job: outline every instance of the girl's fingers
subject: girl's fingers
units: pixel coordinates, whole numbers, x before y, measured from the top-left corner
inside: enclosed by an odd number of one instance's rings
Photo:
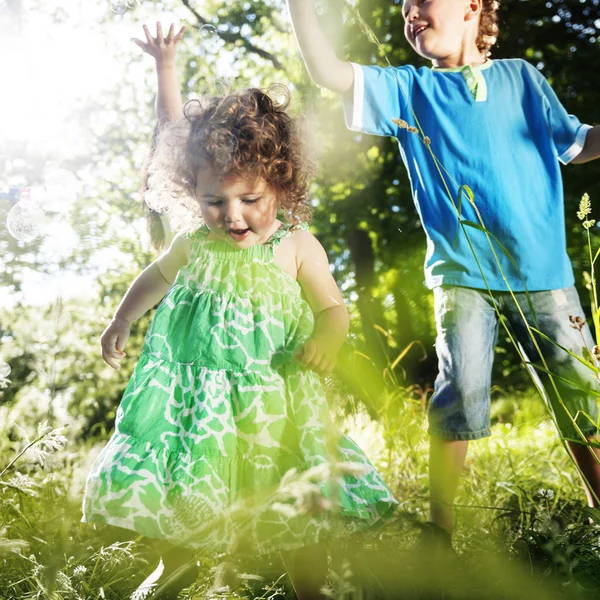
[[[169,44],[173,41],[174,35],[174,23],[172,23],[169,28],[168,31],[167,35],[165,39],[165,43]]]
[[[186,28],[184,27],[186,26],[181,26],[180,30],[179,31],[173,40],[176,43],[178,43],[182,38]]]
[[[144,51],[146,52],[147,50],[147,44],[145,43],[141,40],[137,38],[131,38],[131,41],[134,43]]]
[[[156,41],[160,44],[164,43],[164,38],[162,29],[162,25],[159,20],[158,22],[157,20],[157,36]]]
[[[318,373],[323,375],[325,374],[329,364],[329,360],[327,356],[323,355],[316,366],[315,369]]]
[[[302,358],[302,362],[301,364],[305,367],[311,367],[314,361],[315,356],[316,352],[316,348],[314,344],[307,344],[304,350],[304,355]]]
[[[115,347],[116,351],[122,356],[126,356],[125,355],[124,349],[129,336],[129,332],[124,332],[119,335],[116,342]]]
[[[150,34],[148,27],[144,23],[143,28],[147,41],[147,43],[151,45],[153,43],[153,39],[151,35]]]
[[[329,357],[324,357],[324,358],[321,362],[320,366],[321,370],[321,374],[326,375],[330,371],[331,361]]]
[[[103,348],[102,355],[102,357],[105,362],[112,368],[116,370],[120,370],[120,366],[109,353],[105,352]]]

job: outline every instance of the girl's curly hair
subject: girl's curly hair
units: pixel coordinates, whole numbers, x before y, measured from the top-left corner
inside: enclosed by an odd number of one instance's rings
[[[480,16],[479,27],[476,43],[478,49],[487,59],[491,54],[491,49],[497,40],[499,30],[498,25],[498,17],[497,13],[500,3],[496,0],[482,0],[482,8]]]
[[[144,197],[150,207],[160,212],[168,211],[173,221],[187,222],[187,228],[196,228],[201,221],[195,195],[198,172],[212,167],[221,180],[233,176],[263,180],[276,191],[278,200],[287,220],[297,225],[310,219],[311,209],[308,194],[308,181],[314,170],[313,163],[306,157],[305,146],[295,120],[285,112],[289,104],[289,92],[285,86],[274,86],[267,91],[252,88],[220,97],[188,101],[184,107],[184,118],[177,123],[163,127],[160,132],[149,165],[148,189]],[[275,92],[282,100],[274,99]]]

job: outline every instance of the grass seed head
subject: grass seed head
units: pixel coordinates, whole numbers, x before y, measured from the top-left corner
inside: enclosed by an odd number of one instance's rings
[[[578,218],[583,221],[591,212],[591,204],[589,196],[587,193],[584,193],[580,201],[579,207],[579,211],[577,213]]]

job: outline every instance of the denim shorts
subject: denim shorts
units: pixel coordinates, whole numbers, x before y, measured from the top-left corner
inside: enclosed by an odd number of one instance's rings
[[[434,305],[437,330],[436,347],[439,365],[439,371],[429,409],[429,434],[448,440],[474,440],[490,435],[490,389],[493,358],[500,324],[497,311],[503,316],[528,363],[542,366],[541,359],[514,301],[509,293],[493,292],[493,301],[487,291],[461,287],[443,286],[434,289]],[[534,367],[527,365],[565,439],[581,439],[570,415],[574,418],[581,432],[587,437],[597,434],[598,407],[596,398],[586,390],[597,390],[598,386],[592,370],[571,356],[564,350],[536,335],[536,339],[548,369],[558,390],[558,396],[546,372]],[[584,324],[580,331],[572,326],[570,315],[585,320],[576,288],[571,287],[562,289],[529,293],[529,302],[525,293],[514,294],[530,326],[541,331],[557,343],[589,361],[587,349],[592,350],[594,343],[588,326]]]

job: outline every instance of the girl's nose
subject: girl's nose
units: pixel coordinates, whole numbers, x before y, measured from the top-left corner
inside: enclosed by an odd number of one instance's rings
[[[240,212],[238,207],[234,203],[230,203],[225,206],[224,213],[224,221],[227,223],[234,223],[240,220]]]

